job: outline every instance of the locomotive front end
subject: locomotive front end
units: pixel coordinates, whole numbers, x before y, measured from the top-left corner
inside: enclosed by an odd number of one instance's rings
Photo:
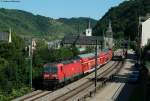
[[[58,81],[58,70],[56,65],[52,64],[45,64],[43,68],[44,68],[43,71],[43,85],[46,86],[50,87],[53,86],[57,85]]]

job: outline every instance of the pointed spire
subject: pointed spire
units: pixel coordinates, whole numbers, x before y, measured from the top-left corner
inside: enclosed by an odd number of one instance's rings
[[[113,34],[111,21],[110,19],[109,22],[108,28],[106,32],[106,37],[113,37]]]
[[[91,27],[90,16],[89,19],[88,27],[90,30]]]
[[[106,44],[108,48],[112,48],[114,44],[113,43],[113,34],[111,21],[109,19],[109,23],[108,28],[106,32],[106,39],[105,37],[106,41]]]
[[[11,27],[9,30],[9,36],[8,43],[11,43],[12,42],[11,33]]]
[[[90,21],[90,17],[89,17],[88,22],[87,26],[88,24],[85,34],[86,32],[86,36],[92,36],[92,30]]]
[[[109,22],[108,32],[112,32],[112,28],[111,21],[110,19]]]
[[[106,48],[106,42],[105,33],[103,29],[103,38],[104,42],[103,40],[104,44],[104,48]]]
[[[87,29],[91,29],[91,24],[90,17],[88,17],[87,20]]]

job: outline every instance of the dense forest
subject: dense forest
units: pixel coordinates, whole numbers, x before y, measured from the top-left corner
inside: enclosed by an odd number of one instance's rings
[[[150,0],[127,0],[129,1],[125,1],[118,6],[117,7],[113,7],[99,20],[97,24],[94,28],[94,35],[103,35],[103,32],[107,32],[106,31],[108,27],[109,20],[111,20],[112,24],[113,31],[114,33],[114,37],[117,38],[121,38],[125,37],[127,40],[130,36],[131,40],[135,40],[136,36],[137,36],[138,26],[138,17],[140,16],[144,16],[148,13],[150,13]]]
[[[77,31],[84,31],[87,26],[88,22],[88,18],[81,17],[79,18],[72,18],[68,19],[66,18],[54,19],[49,17],[45,17],[40,15],[35,15],[31,13],[19,10],[6,9],[2,8],[1,10],[0,8],[0,31],[4,32],[8,30],[11,27],[17,35],[20,35],[26,37],[26,36],[43,37],[50,37],[48,38],[55,37],[59,37],[57,38],[64,36],[65,34],[69,34],[73,33],[75,34],[79,32]],[[90,19],[92,27],[96,24],[97,21],[93,19]]]

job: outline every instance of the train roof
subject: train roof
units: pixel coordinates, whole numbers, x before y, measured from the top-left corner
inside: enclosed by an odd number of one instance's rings
[[[107,48],[105,48],[101,51],[106,52],[110,50]]]
[[[86,58],[91,57],[95,57],[95,52],[91,53],[81,54],[77,56],[80,58]],[[97,54],[105,52],[108,52],[110,50],[108,48],[104,48],[100,53],[100,50],[98,50]]]
[[[47,64],[52,65],[56,65],[62,63],[62,64],[66,64],[73,63],[75,61],[79,60],[79,57],[76,57],[71,59],[60,61],[55,62],[51,63],[46,63],[45,66]]]
[[[91,58],[95,57],[95,52],[91,53],[81,54],[76,57],[72,58],[67,60],[61,61],[50,63],[45,63],[47,64],[52,65],[61,64],[59,63],[66,64],[73,63],[75,61],[79,60],[81,58]],[[106,52],[110,49],[106,48],[102,50],[102,52]],[[101,53],[99,49],[97,53],[97,54]]]
[[[74,63],[72,62],[76,61],[80,59],[78,58],[69,60],[61,61],[61,63],[65,64]]]
[[[81,54],[77,56],[80,58],[94,57],[95,55],[95,53],[90,53],[86,54]]]

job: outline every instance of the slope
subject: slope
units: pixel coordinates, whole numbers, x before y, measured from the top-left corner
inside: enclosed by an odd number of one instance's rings
[[[1,10],[0,8],[0,31],[4,31],[4,32],[8,31],[9,28],[12,28],[13,33],[15,33],[21,36],[27,37],[25,36],[43,37],[61,37],[66,34],[77,33],[77,29],[79,23],[80,24],[82,25],[81,30],[83,31],[84,27],[85,29],[87,25],[87,18],[82,18],[60,19],[54,19],[49,17],[45,17],[40,15],[35,15],[31,13],[25,11],[10,9],[6,9],[2,8]],[[96,20],[92,19],[91,18],[92,25],[96,24]],[[82,23],[84,24],[81,24]]]
[[[135,40],[137,36],[138,30],[138,17],[140,16],[144,16],[148,13],[150,13],[150,0],[130,0],[122,3],[118,6],[117,7],[113,7],[99,20],[97,24],[94,28],[94,35],[102,35],[103,32],[106,32],[109,20],[111,20],[112,24],[112,26],[114,33],[114,37],[117,38],[124,38],[122,37],[129,38],[130,36],[131,40]]]

